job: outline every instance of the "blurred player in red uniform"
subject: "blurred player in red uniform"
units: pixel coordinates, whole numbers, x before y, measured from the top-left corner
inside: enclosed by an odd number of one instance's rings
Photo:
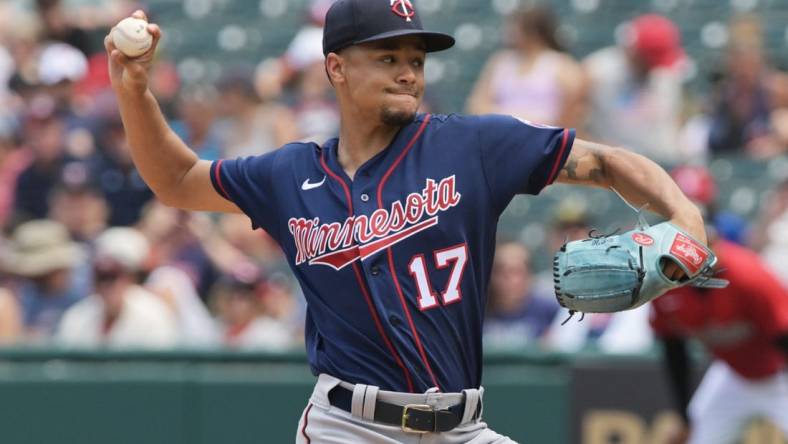
[[[788,293],[754,252],[709,233],[709,244],[718,256],[719,277],[729,280],[731,285],[723,289],[678,288],[652,302],[651,325],[664,344],[666,360],[675,397],[686,426],[675,438],[674,443],[707,444],[736,443],[751,418],[766,417],[788,436],[788,374],[784,371],[788,349]],[[716,193],[713,178],[705,169],[693,167],[681,167],[671,173],[687,196],[694,200],[703,209],[708,209]],[[715,358],[690,401],[690,366],[685,341],[690,338],[700,340]]]

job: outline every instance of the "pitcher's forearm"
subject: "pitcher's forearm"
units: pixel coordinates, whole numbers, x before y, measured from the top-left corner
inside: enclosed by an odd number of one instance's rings
[[[614,189],[631,204],[638,208],[648,204],[648,210],[662,215],[700,241],[706,244],[706,234],[701,211],[683,194],[678,186],[662,168],[652,161],[636,153],[591,142],[580,139],[576,139],[571,152],[557,179],[558,182]]]
[[[170,129],[153,94],[148,90],[142,95],[118,93],[118,98],[121,115],[133,161],[144,180],[160,199],[167,200],[167,196],[175,190],[180,181],[198,160],[198,156]]]
[[[695,216],[698,210],[686,197],[665,170],[649,159],[626,150],[618,149],[614,155],[605,155],[605,168],[608,172],[609,185],[617,191],[632,204],[637,206],[648,205],[649,210],[670,219],[685,216]]]

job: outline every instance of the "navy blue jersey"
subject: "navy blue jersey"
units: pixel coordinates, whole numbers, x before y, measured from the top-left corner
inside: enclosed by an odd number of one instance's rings
[[[307,299],[306,348],[313,373],[326,373],[349,382],[376,385],[385,390],[422,392],[434,386],[447,393],[480,386],[482,365],[482,327],[488,281],[494,254],[496,227],[499,216],[516,193],[536,194],[555,179],[570,151],[574,137],[572,130],[534,126],[507,116],[419,115],[412,123],[402,128],[388,147],[361,166],[352,181],[341,168],[337,155],[338,139],[331,139],[323,145],[294,143],[266,155],[213,162],[210,175],[217,191],[247,213],[255,227],[261,227],[280,243]]]

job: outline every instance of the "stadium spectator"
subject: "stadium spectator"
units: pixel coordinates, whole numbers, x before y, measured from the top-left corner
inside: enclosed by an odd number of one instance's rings
[[[548,251],[557,251],[562,245],[568,241],[587,238],[592,225],[589,209],[588,202],[581,197],[570,194],[563,198],[556,205],[549,220]],[[550,269],[548,281],[552,284],[552,271]]]
[[[339,125],[339,111],[325,72],[322,48],[323,27],[326,13],[334,0],[312,0],[305,25],[298,31],[282,56],[274,59],[266,59],[258,65],[255,75],[255,88],[263,98],[284,100],[293,111],[300,140],[322,142],[338,133]]]
[[[9,118],[4,118],[0,117],[0,227],[6,227],[8,223],[14,216],[14,201],[19,174],[26,169],[30,162],[30,152],[27,150],[20,149],[16,141],[15,126],[14,122]]]
[[[566,52],[558,37],[557,23],[550,10],[540,6],[530,6],[513,14],[507,21],[505,41],[510,48],[494,53],[487,63],[468,100],[467,108],[470,113],[481,114],[492,113],[509,114],[521,119],[554,126],[571,127],[579,126],[585,106],[586,78],[579,64]]]
[[[708,141],[710,150],[716,154],[744,151],[754,156],[765,157],[771,156],[787,151],[788,142],[780,137],[780,107],[788,107],[788,75],[777,71],[767,63],[763,45],[763,31],[759,20],[751,15],[735,17],[729,28],[730,39],[726,55],[725,70],[717,84],[712,97],[713,109]]]
[[[94,273],[95,293],[77,303],[66,311],[58,328],[56,338],[61,345],[72,347],[161,348],[174,346],[178,338],[175,318],[167,306],[157,297],[139,285],[139,278],[149,253],[149,245],[144,236],[136,230],[125,227],[109,228],[97,238],[93,263]]]
[[[92,291],[90,264],[83,248],[78,244],[72,241],[65,227],[58,223],[46,220],[35,220],[23,224],[16,228],[11,236],[9,248],[2,259],[3,270],[14,278],[10,288],[20,301],[23,318],[25,340],[29,342],[46,342],[51,336],[65,311]]]
[[[170,309],[175,317],[178,335],[178,345],[183,347],[196,348],[210,347],[220,345],[220,339],[216,324],[209,311],[201,299],[190,276],[179,267],[171,265],[164,265],[156,268],[151,272],[144,284],[145,288],[160,297]]]
[[[74,240],[89,244],[108,227],[109,208],[101,190],[91,181],[89,167],[82,162],[72,162],[64,166],[59,183],[50,194],[49,203],[49,218],[62,224],[67,229]]]
[[[759,251],[761,256],[781,280],[785,287],[788,288],[788,178],[774,187],[762,208],[752,234],[751,244],[755,250]]]
[[[18,301],[13,293],[4,288],[0,288],[0,346],[14,344],[21,340],[23,331],[21,308]]]
[[[299,136],[302,140],[323,141],[338,134],[339,128],[339,111],[329,83],[326,76],[322,59],[316,60],[300,69],[297,75],[292,82],[292,108],[296,119]]]
[[[248,258],[261,265],[268,271],[283,271],[289,269],[284,254],[276,243],[267,233],[252,229],[246,216],[239,214],[224,214],[220,217],[218,226],[220,237],[242,253]]]
[[[171,126],[177,135],[182,138],[187,145],[196,152],[201,159],[210,160],[217,160],[224,151],[224,147],[217,131],[217,116],[215,105],[218,98],[218,93],[213,87],[202,85],[193,85],[183,88],[180,92],[176,104],[177,120],[171,122]]]
[[[224,270],[231,270],[239,263],[246,261],[246,257],[233,249],[232,254],[227,254],[227,242],[220,237],[211,218],[205,214],[179,212],[153,203],[147,211],[142,225],[147,236],[157,239],[149,263],[152,271],[145,282],[145,288],[158,295],[174,313],[177,321],[180,345],[190,347],[216,346],[221,344],[220,332],[204,301],[208,296],[202,296],[197,285],[210,286]],[[176,229],[186,233],[173,246],[160,239],[171,240],[169,234]],[[208,266],[208,272],[199,272],[200,266]],[[162,227],[150,226],[161,223]],[[187,246],[186,250],[181,249],[183,245]]]
[[[78,114],[83,111],[76,104],[74,93],[76,84],[82,80],[88,73],[88,61],[84,55],[75,48],[64,43],[48,43],[43,47],[38,59],[37,94],[45,96],[54,100],[56,112],[65,119],[69,130],[75,126]]]
[[[252,75],[239,67],[226,73],[217,85],[219,92],[218,107],[223,117],[218,126],[220,137],[225,150],[223,157],[234,157],[264,154],[298,138],[298,133],[292,111],[277,102],[260,100],[254,88]]]
[[[13,15],[13,20],[9,20],[6,27],[2,28],[9,53],[12,57],[13,71],[8,81],[8,89],[11,95],[10,102],[12,110],[17,113],[22,113],[24,103],[28,102],[34,90],[33,86],[38,84],[38,64],[40,52],[40,44],[38,40],[40,30],[38,21],[35,16],[16,10]]]
[[[212,298],[223,333],[224,343],[230,347],[244,349],[258,349],[281,350],[286,349],[296,344],[293,334],[277,319],[262,315],[260,305],[265,291],[266,281],[260,269],[251,263],[242,263],[237,266],[232,275],[228,275],[218,282],[213,292]]]
[[[537,288],[535,280],[531,273],[530,253],[525,246],[517,242],[505,242],[497,245],[490,284],[488,309],[484,327],[484,339],[485,345],[494,347],[521,348],[526,345],[537,343],[549,328],[558,310],[559,306],[549,287],[545,290]]]
[[[312,0],[307,12],[304,25],[299,29],[287,47],[285,53],[278,57],[263,60],[256,68],[254,78],[255,89],[262,99],[278,99],[284,94],[285,90],[299,72],[307,66],[324,59],[321,49],[323,29],[326,14],[330,6],[336,0]]]
[[[42,26],[41,35],[41,40],[61,41],[77,48],[84,53],[87,58],[101,51],[101,43],[95,37],[95,31],[103,33],[132,11],[138,8],[140,2],[136,0],[103,0],[99,2],[90,1],[52,0],[35,0],[35,9]]]
[[[747,241],[749,234],[747,221],[733,212],[718,208],[717,197],[718,192],[716,182],[710,171],[703,167],[685,165],[673,169],[670,173],[675,182],[679,184],[684,193],[701,208],[705,211],[704,218],[712,224],[718,236],[729,241],[744,245]]]
[[[669,19],[658,15],[650,14],[637,17],[627,25],[623,40],[619,45],[598,50],[584,59],[583,64],[589,77],[590,107],[588,114],[587,128],[591,135],[600,141],[614,145],[627,147],[658,161],[672,164],[681,161],[684,155],[677,143],[682,103],[682,69],[685,56],[681,44],[679,30]]]
[[[157,63],[157,66],[152,69],[150,73],[150,77],[151,91],[162,97],[162,109],[165,116],[174,116],[176,113],[176,104],[181,86],[181,79],[177,70],[177,67],[174,62],[169,60],[161,52],[156,55],[161,63]]]
[[[11,98],[9,88],[9,81],[14,73],[16,66],[13,58],[10,52],[5,45],[5,36],[1,30],[0,32],[0,109],[0,118],[7,118],[11,117],[9,111]],[[0,16],[3,13],[2,6],[0,6]],[[0,29],[3,29],[3,23],[0,22]]]
[[[256,287],[258,315],[264,319],[268,329],[278,325],[295,341],[303,341],[303,319],[305,307],[302,300],[296,297],[294,290],[295,285],[287,277],[291,273],[280,249],[267,233],[253,230],[250,226],[248,218],[240,214],[225,214],[220,217],[218,224],[214,224],[209,217],[191,213],[187,225],[188,229],[200,243],[213,266],[224,277],[222,281],[226,284],[234,282],[237,278],[239,264],[251,264],[243,266],[266,275]],[[227,288],[228,286],[217,285],[217,289]],[[218,289],[215,294],[222,294]]]
[[[200,296],[205,300],[209,290],[213,285],[218,277],[218,271],[211,258],[206,252],[206,248],[191,226],[191,219],[195,217],[186,212],[165,206],[160,202],[154,199],[146,208],[138,227],[148,240],[152,249],[150,257],[152,268],[167,266],[173,266],[183,271],[190,279]]]
[[[45,218],[48,212],[48,196],[55,185],[62,169],[68,159],[64,144],[65,136],[65,124],[61,117],[55,113],[54,103],[50,98],[41,97],[32,103],[24,125],[23,136],[32,158],[31,162],[18,176],[15,190],[14,203],[15,220],[20,221]]]
[[[42,33],[42,40],[60,41],[76,48],[82,52],[86,58],[98,50],[96,46],[87,31],[72,24],[64,11],[64,6],[62,0],[36,0],[37,11],[40,17],[43,26]]]
[[[143,208],[152,200],[154,196],[137,171],[132,162],[131,156],[126,144],[125,134],[119,116],[113,115],[101,121],[97,142],[100,154],[95,159],[92,174],[105,197],[110,209],[109,225],[114,226],[127,226],[135,224],[139,221]]]
[[[294,293],[298,285],[283,272],[269,272],[260,286],[259,291],[260,316],[266,320],[272,327],[285,332],[289,339],[288,347],[304,344],[304,320],[306,305],[298,302],[302,300],[302,295]]]

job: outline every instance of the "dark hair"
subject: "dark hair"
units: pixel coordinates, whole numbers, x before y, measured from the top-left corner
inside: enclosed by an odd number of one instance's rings
[[[558,34],[558,23],[554,15],[549,8],[541,5],[534,5],[536,6],[525,7],[518,10],[512,16],[513,21],[518,24],[523,31],[537,36],[546,46],[556,51],[565,52],[567,47],[560,41]]]
[[[224,72],[215,84],[216,89],[221,93],[233,91],[256,100],[260,99],[254,85],[254,69],[248,66],[240,65],[231,67]]]
[[[62,2],[59,0],[36,0],[36,6],[39,11],[47,11],[59,5]]]

